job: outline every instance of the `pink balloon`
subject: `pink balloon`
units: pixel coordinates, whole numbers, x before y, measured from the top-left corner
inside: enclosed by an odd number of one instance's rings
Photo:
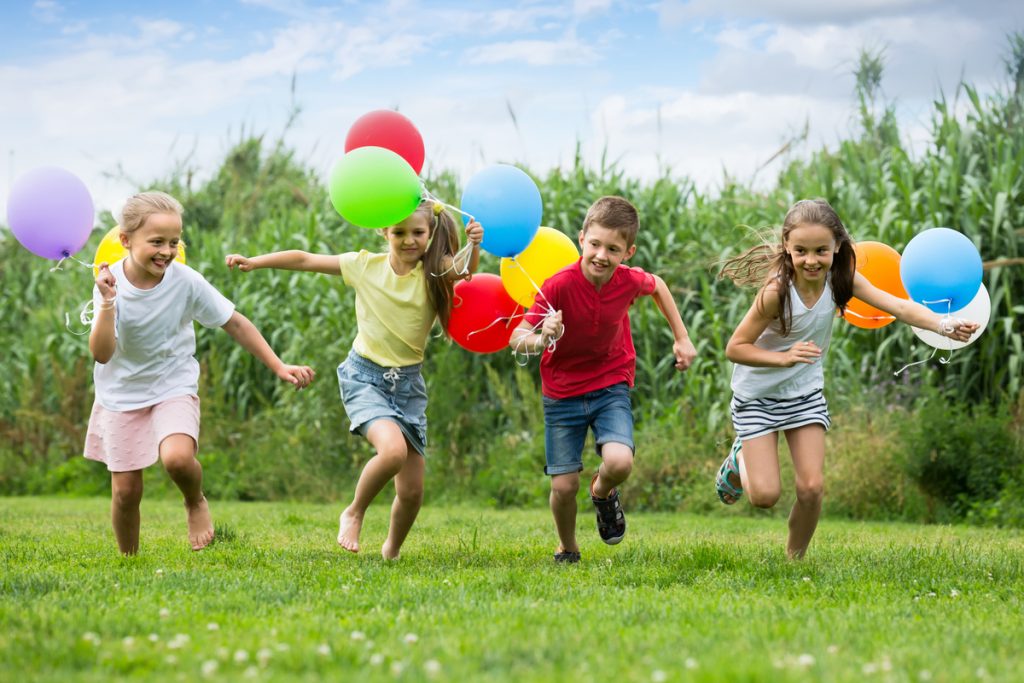
[[[7,220],[14,236],[26,249],[39,256],[51,259],[60,259],[74,254],[84,246],[94,226],[94,205],[90,194],[84,183],[75,175],[63,169],[55,167],[40,167],[29,171],[18,178],[13,185],[8,198]]]
[[[494,353],[507,347],[512,333],[522,319],[524,310],[506,291],[500,277],[492,273],[475,274],[471,280],[458,282],[454,287],[455,303],[449,321],[448,332],[454,341],[467,350],[479,353]]]

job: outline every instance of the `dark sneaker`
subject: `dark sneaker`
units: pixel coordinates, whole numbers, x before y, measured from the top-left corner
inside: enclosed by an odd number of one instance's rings
[[[597,474],[592,480],[590,489],[592,501],[596,509],[597,524],[600,537],[608,546],[617,544],[624,538],[626,531],[626,524],[617,489],[613,489],[612,493],[606,498],[598,498],[593,495],[593,485],[596,480]]]
[[[553,555],[555,563],[564,563],[568,564],[573,563],[580,563],[581,555],[579,551],[570,551],[560,550]]]

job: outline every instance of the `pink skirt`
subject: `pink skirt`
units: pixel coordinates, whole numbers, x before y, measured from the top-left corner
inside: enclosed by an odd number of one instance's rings
[[[98,402],[94,402],[86,436],[84,457],[105,463],[110,472],[124,472],[144,469],[157,461],[159,456],[159,447],[163,440],[172,434],[184,434],[192,437],[198,447],[200,420],[200,401],[197,395],[186,395],[171,398],[160,403],[140,409],[120,412],[105,409]]]

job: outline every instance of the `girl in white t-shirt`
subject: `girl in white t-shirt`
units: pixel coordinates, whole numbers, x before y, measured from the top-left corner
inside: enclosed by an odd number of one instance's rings
[[[121,552],[128,556],[138,552],[143,470],[159,459],[184,496],[191,549],[201,550],[213,540],[214,528],[202,487],[202,469],[196,457],[199,431],[198,363],[195,357],[194,319],[206,327],[220,327],[282,379],[302,389],[312,381],[315,373],[308,367],[283,364],[252,323],[197,272],[175,260],[182,231],[182,207],[176,199],[161,192],[145,192],[129,198],[122,213],[120,240],[128,255],[113,264],[100,263],[94,291],[95,316],[88,346],[94,358],[95,399],[86,436],[85,457],[105,463],[111,473],[113,529]]]
[[[716,478],[716,490],[723,503],[734,504],[746,490],[753,506],[771,509],[782,495],[778,457],[778,432],[785,434],[795,469],[796,501],[789,517],[788,557],[803,557],[814,533],[820,514],[823,494],[824,436],[831,423],[823,391],[824,379],[822,367],[837,309],[841,312],[854,296],[902,321],[965,342],[978,327],[977,323],[941,317],[917,302],[899,298],[877,288],[855,270],[856,260],[853,242],[836,212],[825,200],[799,200],[785,216],[779,245],[759,245],[727,261],[721,275],[741,284],[753,284],[761,287],[753,304],[727,343],[726,355],[733,364],[731,414],[737,437]]]
[[[246,272],[263,267],[341,275],[356,294],[357,333],[351,352],[338,369],[340,389],[352,431],[364,435],[377,452],[361,471],[352,503],[340,514],[338,544],[348,551],[357,552],[364,515],[370,503],[393,477],[396,491],[387,538],[381,549],[384,559],[396,559],[421,506],[423,491],[427,394],[421,371],[427,337],[436,318],[445,330],[453,304],[453,281],[469,276],[477,267],[483,228],[474,221],[465,226],[467,237],[472,246],[465,274],[452,267],[459,243],[455,222],[439,202],[425,201],[406,220],[382,231],[389,247],[387,253],[353,252],[337,255],[321,255],[292,250],[250,257],[233,254],[226,256],[227,266]]]

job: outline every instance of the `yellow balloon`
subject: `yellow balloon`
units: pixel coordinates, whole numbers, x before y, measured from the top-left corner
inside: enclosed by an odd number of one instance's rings
[[[518,303],[526,307],[533,304],[538,289],[553,274],[578,260],[579,252],[573,240],[561,232],[552,228],[541,226],[528,246],[516,256],[502,258],[500,264],[500,276],[507,293]]]
[[[94,257],[94,276],[98,276],[98,264],[105,262],[111,264],[123,258],[127,255],[127,250],[121,245],[119,236],[120,230],[120,226],[116,225],[107,232],[101,241]],[[178,256],[174,259],[183,264],[186,262],[185,255],[185,246],[184,241],[179,241],[178,246]]]

